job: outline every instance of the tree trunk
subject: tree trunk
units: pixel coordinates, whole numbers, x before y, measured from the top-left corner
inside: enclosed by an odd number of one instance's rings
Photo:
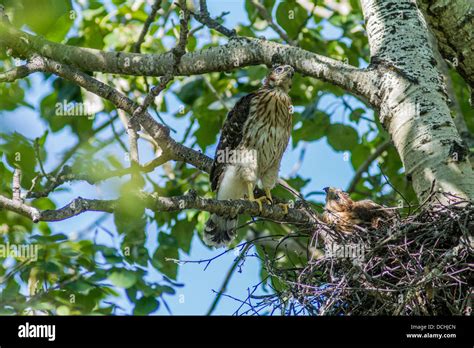
[[[361,0],[371,53],[371,64],[369,68],[377,69],[379,76],[379,89],[372,98],[379,107],[381,122],[390,134],[404,165],[406,175],[411,181],[420,202],[426,199],[433,191],[439,200],[445,203],[450,201],[449,196],[438,192],[452,193],[462,199],[474,200],[474,174],[468,158],[468,150],[463,144],[452,119],[448,105],[445,85],[437,68],[435,59],[430,45],[426,24],[415,3],[409,0]]]
[[[436,37],[440,51],[444,58],[452,63],[459,73],[465,80],[468,85],[474,90],[474,4],[472,0],[417,0],[417,1]]]

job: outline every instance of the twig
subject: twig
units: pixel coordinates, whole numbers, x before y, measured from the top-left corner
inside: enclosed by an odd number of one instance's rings
[[[225,36],[230,37],[235,37],[237,34],[235,30],[231,30],[218,23],[217,20],[211,18],[207,8],[206,0],[200,0],[200,9],[199,13],[190,12],[196,20],[209,28],[217,31]]]
[[[297,46],[297,42],[291,39],[287,34],[279,25],[274,22],[271,13],[269,13],[266,7],[261,3],[257,0],[251,0],[251,3],[255,6],[259,13],[267,22],[270,27],[285,41],[290,45],[293,46]]]
[[[362,176],[368,169],[372,163],[374,161],[391,145],[391,141],[392,140],[388,139],[384,141],[379,145],[378,145],[374,152],[367,158],[357,170],[346,191],[346,192],[350,193],[354,192],[355,189]]]
[[[161,5],[162,0],[155,0],[155,1],[151,9],[151,11],[145,22],[139,37],[136,43],[134,44],[132,52],[137,53],[139,53],[141,49],[141,45],[142,45],[145,39],[145,37],[148,32],[149,28],[154,20],[155,20],[156,15]]]
[[[210,307],[206,315],[208,316],[212,314],[216,308],[223,294],[226,292],[228,284],[233,274],[239,265],[239,264],[245,257],[247,252],[251,245],[252,244],[248,243],[246,244],[245,244],[239,255],[234,261],[231,267],[227,273],[224,279],[224,281],[216,295],[216,297]]]
[[[173,56],[173,60],[171,68],[166,75],[160,78],[160,83],[156,86],[151,89],[150,93],[146,96],[142,105],[135,112],[135,114],[141,113],[148,108],[148,107],[159,94],[165,89],[167,84],[173,79],[177,71],[181,58],[186,52],[186,47],[188,36],[189,29],[188,24],[190,14],[186,7],[186,0],[180,0],[180,7],[184,14],[180,14],[180,33],[178,42],[176,46],[171,51]]]
[[[2,73],[0,73],[0,82],[13,82],[19,79],[24,78],[33,73],[40,71],[41,65],[39,60],[37,56],[35,55],[24,65],[17,67]]]
[[[227,112],[231,110],[230,109],[222,98],[209,80],[203,74],[202,79],[206,85]]]

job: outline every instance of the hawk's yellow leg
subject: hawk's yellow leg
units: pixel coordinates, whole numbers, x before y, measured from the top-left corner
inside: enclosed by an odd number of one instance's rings
[[[268,199],[266,196],[258,197],[260,198],[255,198],[253,192],[253,184],[251,183],[247,183],[248,191],[248,197],[249,201],[253,202],[257,202],[257,203],[259,206],[259,210],[260,212],[263,210],[262,201],[266,201]]]
[[[269,188],[265,188],[265,192],[266,198],[270,203],[273,203],[273,201],[270,189]]]

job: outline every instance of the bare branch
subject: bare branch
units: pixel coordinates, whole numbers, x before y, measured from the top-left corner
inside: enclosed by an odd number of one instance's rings
[[[222,25],[216,20],[211,18],[207,8],[206,0],[200,0],[200,13],[192,13],[192,14],[196,20],[209,28],[217,31],[225,36],[229,37],[233,37],[237,35],[235,30],[231,30],[227,28]]]
[[[148,32],[149,28],[154,20],[155,20],[156,15],[161,5],[162,0],[155,0],[155,1],[151,9],[151,11],[145,22],[139,37],[137,41],[134,45],[132,51],[135,53],[139,53],[141,49],[141,45],[142,45],[145,39],[145,37]]]
[[[147,112],[142,113],[136,114],[137,120],[143,128],[157,143],[162,149],[164,154],[173,160],[186,162],[206,172],[209,172],[212,164],[212,159],[203,154],[178,143],[169,136],[170,131],[167,127],[159,123]],[[95,94],[112,102],[116,107],[121,109],[133,116],[139,105],[134,102],[124,95],[120,93],[113,88],[72,67],[46,59],[42,59],[44,64],[43,69],[75,83],[87,90]]]
[[[221,200],[201,198],[192,191],[186,195],[173,197],[161,197],[155,194],[140,193],[139,198],[143,200],[147,208],[154,211],[161,211],[165,212],[182,211],[186,209],[193,209],[223,215],[248,214],[254,216],[258,216],[275,221],[281,221],[292,224],[305,225],[318,223],[319,222],[300,209],[289,209],[287,215],[282,208],[277,205],[264,205],[261,212],[257,203],[246,200]],[[60,209],[40,211],[33,207],[21,202],[17,202],[0,195],[0,208],[8,209],[33,220],[33,222],[46,221],[61,221],[81,214],[88,211],[96,211],[112,213],[116,210],[119,204],[118,200],[105,200],[87,199],[79,197],[74,200]]]
[[[21,215],[25,216],[31,219],[35,223],[40,222],[40,212],[35,208],[25,204],[23,202],[11,199],[5,197],[0,195],[0,207],[17,213]]]
[[[297,43],[289,37],[285,31],[276,23],[274,22],[271,14],[264,5],[257,0],[252,0],[251,3],[255,6],[259,13],[267,22],[270,27],[285,41],[292,46],[297,46]]]
[[[346,192],[350,193],[354,192],[355,189],[362,176],[368,169],[371,164],[391,145],[391,140],[389,139],[381,143],[375,150],[362,164],[357,170],[352,179],[350,183]]]
[[[17,67],[2,73],[0,73],[0,82],[13,82],[19,79],[24,78],[31,74],[40,70],[40,66],[38,61],[36,57],[34,57],[24,65]]]
[[[274,55],[280,56],[283,61],[292,66],[301,74],[321,79],[338,86],[352,93],[367,99],[376,107],[380,102],[379,97],[376,92],[379,88],[379,79],[374,69],[360,69],[337,60],[315,54],[303,49],[260,39],[239,37],[235,37],[224,45],[187,53],[182,56],[176,70],[175,76],[187,76],[219,71],[227,71],[251,65],[264,64],[271,66]],[[107,73],[144,76],[165,76],[175,60],[173,53],[155,54],[140,54],[120,52],[108,52],[87,48],[82,48],[55,43],[36,36],[25,33],[0,22],[0,41],[12,49],[16,56],[28,56],[36,53],[40,55],[62,63],[77,67],[84,71],[94,71]]]
[[[180,5],[183,12],[180,16],[180,33],[178,42],[176,46],[171,51],[173,57],[172,68],[161,78],[160,83],[157,87],[152,88],[151,92],[147,96],[141,108],[144,110],[148,108],[152,101],[165,89],[167,84],[173,79],[176,74],[178,70],[178,66],[182,57],[186,52],[186,48],[188,37],[188,33],[189,12],[186,7],[186,1],[180,0]]]

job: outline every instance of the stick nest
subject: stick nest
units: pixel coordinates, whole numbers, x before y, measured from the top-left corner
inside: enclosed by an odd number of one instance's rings
[[[377,229],[367,229],[351,234],[339,234],[333,231],[330,226],[319,224],[309,244],[309,261],[307,265],[297,270],[286,271],[275,269],[267,270],[286,284],[287,290],[277,293],[279,300],[285,302],[286,314],[343,315],[470,315],[473,285],[474,206],[468,202],[459,202],[452,205],[432,204],[405,218],[397,217],[388,224]]]

